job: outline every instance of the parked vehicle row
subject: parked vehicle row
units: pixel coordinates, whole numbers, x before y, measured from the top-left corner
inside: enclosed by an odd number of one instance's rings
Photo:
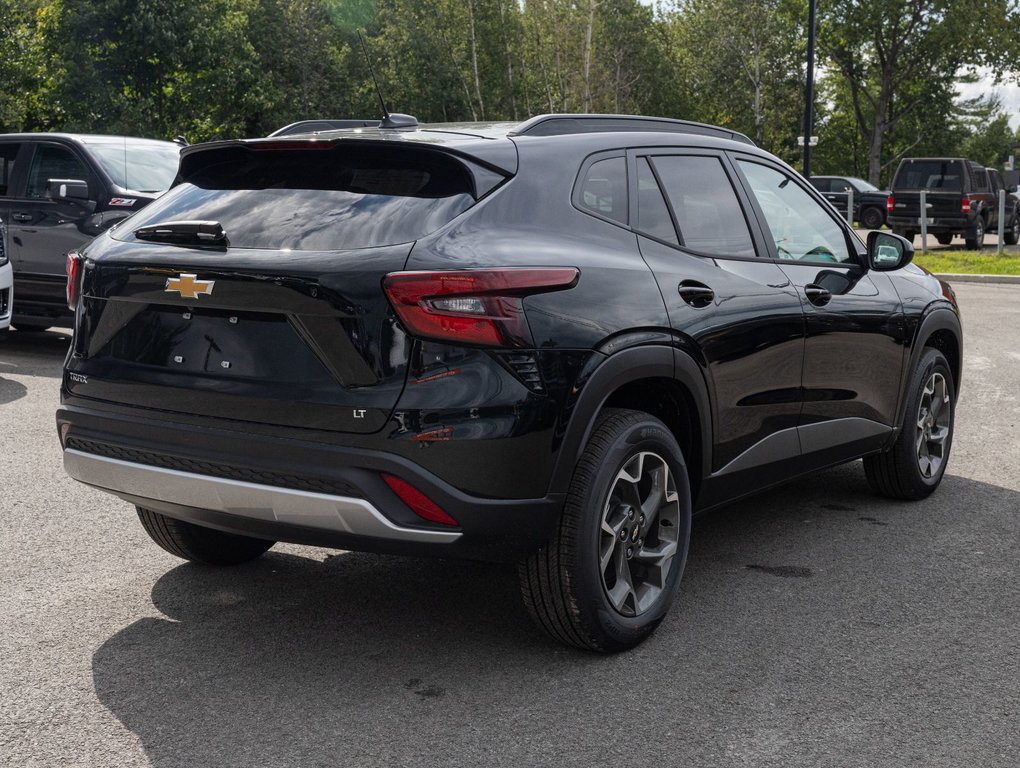
[[[183,149],[177,181],[164,196],[83,247],[70,262],[68,292],[75,311],[75,338],[66,360],[56,425],[69,475],[127,500],[156,544],[180,557],[217,566],[246,562],[282,541],[364,550],[517,561],[525,604],[538,624],[554,638],[581,648],[612,652],[636,645],[659,625],[677,594],[688,550],[692,515],[811,471],[863,457],[867,480],[879,494],[921,500],[938,486],[949,458],[962,357],[962,329],[952,289],[912,263],[912,244],[891,233],[872,231],[866,244],[815,188],[790,167],[731,130],[680,121],[619,116],[545,115],[519,123],[430,127],[402,118],[385,127],[198,145]]]

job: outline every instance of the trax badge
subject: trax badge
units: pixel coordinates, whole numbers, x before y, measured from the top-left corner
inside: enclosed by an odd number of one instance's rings
[[[165,292],[179,292],[183,298],[196,298],[201,294],[212,294],[215,281],[198,280],[196,275],[192,274],[182,274],[176,278],[168,278],[165,287]]]

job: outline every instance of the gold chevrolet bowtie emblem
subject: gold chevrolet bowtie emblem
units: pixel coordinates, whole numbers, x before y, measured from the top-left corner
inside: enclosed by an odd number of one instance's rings
[[[181,274],[178,278],[167,278],[165,289],[166,292],[179,292],[182,297],[194,299],[201,294],[211,294],[215,281],[198,280],[196,274]]]

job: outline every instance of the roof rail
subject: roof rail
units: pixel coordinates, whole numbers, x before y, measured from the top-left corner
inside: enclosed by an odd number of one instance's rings
[[[667,118],[625,115],[601,114],[547,114],[534,117],[522,123],[507,134],[511,136],[548,136],[584,133],[619,132],[665,132],[694,134],[729,139],[754,146],[753,141],[743,134],[726,128],[688,121]]]

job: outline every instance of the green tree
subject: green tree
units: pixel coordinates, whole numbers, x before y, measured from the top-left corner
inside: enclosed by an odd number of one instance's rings
[[[827,61],[848,84],[848,102],[858,130],[867,147],[868,178],[873,184],[879,181],[886,156],[886,138],[923,110],[927,117],[933,97],[943,101],[952,92],[954,79],[963,65],[985,64],[1001,71],[1007,64],[1015,45],[1011,35],[1001,31],[1015,27],[1016,0],[860,0],[850,3],[825,4],[820,10],[819,45]]]

